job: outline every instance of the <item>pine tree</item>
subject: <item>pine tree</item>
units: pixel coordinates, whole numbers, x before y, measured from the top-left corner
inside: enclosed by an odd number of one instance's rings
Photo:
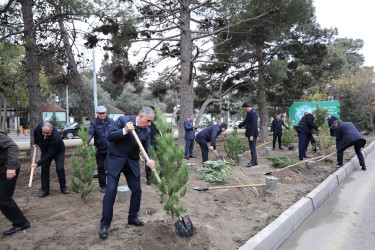
[[[233,132],[231,134],[224,143],[224,148],[228,158],[231,160],[236,161],[238,155],[247,149],[247,147],[242,141],[239,135],[238,136],[237,128],[234,128]]]
[[[96,164],[95,157],[96,149],[92,146],[88,146],[87,143],[89,138],[88,131],[88,127],[85,126],[85,116],[82,120],[82,125],[78,133],[84,144],[77,146],[76,153],[72,157],[72,162],[73,174],[71,178],[71,186],[74,192],[79,193],[84,202],[87,203],[86,196],[93,190],[94,186],[92,181],[94,176],[94,172],[96,168]]]
[[[154,123],[161,133],[161,135],[156,137],[157,146],[155,151],[152,147],[149,150],[151,155],[156,162],[156,169],[162,172],[163,176],[160,183],[157,183],[153,170],[151,178],[154,184],[156,184],[161,192],[160,201],[164,206],[164,210],[174,218],[174,216],[180,217],[182,212],[186,212],[187,211],[183,204],[179,202],[179,198],[184,197],[187,191],[188,171],[188,167],[183,163],[184,155],[184,149],[181,147],[177,147],[174,138],[173,133],[167,131],[169,127],[164,116],[161,113],[160,109],[157,109],[157,121]]]

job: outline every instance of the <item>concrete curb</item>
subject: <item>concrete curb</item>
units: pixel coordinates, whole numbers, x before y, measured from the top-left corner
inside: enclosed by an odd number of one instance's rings
[[[242,246],[238,249],[244,250],[253,249],[277,249],[310,214],[323,203],[341,182],[352,172],[359,166],[358,158],[355,156],[348,162],[334,173],[330,175],[317,187],[304,197],[303,197],[296,203],[283,212],[278,218],[267,226],[261,231],[250,239]],[[371,153],[375,148],[375,141],[362,151],[365,157]]]

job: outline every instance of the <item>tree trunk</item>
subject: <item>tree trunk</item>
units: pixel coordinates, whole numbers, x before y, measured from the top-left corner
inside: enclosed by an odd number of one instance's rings
[[[181,0],[180,14],[181,20],[181,25],[180,48],[181,52],[180,59],[181,63],[181,67],[180,100],[180,117],[178,125],[178,141],[179,145],[183,145],[183,138],[184,134],[183,121],[191,114],[193,114],[194,91],[191,77],[192,73],[192,64],[191,60],[192,56],[192,43],[191,36],[190,19],[190,15],[189,8],[190,0]]]
[[[268,141],[268,114],[266,98],[266,93],[264,75],[264,63],[263,50],[264,44],[262,44],[257,46],[257,59],[259,67],[258,74],[259,74],[258,85],[258,104],[259,108],[260,126],[260,132],[259,137],[261,141]]]
[[[74,55],[72,50],[72,46],[70,44],[69,38],[62,19],[58,19],[60,20],[58,21],[64,45],[65,50],[68,58],[68,66],[71,72],[71,77],[72,75],[73,82],[80,95],[83,108],[86,110],[88,117],[91,121],[95,119],[95,110],[90,100],[87,92],[83,84],[83,82],[81,76],[78,71],[76,61],[75,63]]]
[[[2,105],[2,96],[0,96],[0,129],[2,129],[2,124],[3,116],[2,107],[1,109]]]
[[[224,100],[223,98],[219,99],[210,98],[210,99],[205,100],[205,101],[202,105],[202,107],[201,107],[195,122],[196,127],[197,126],[199,126],[200,120],[205,110],[210,103],[215,102],[223,101]]]
[[[3,114],[3,118],[1,126],[2,128],[2,130],[6,131],[7,129],[7,100],[5,96],[4,97],[4,105],[3,110],[4,110]]]
[[[369,125],[371,128],[373,132],[374,130],[373,117],[374,117],[373,112],[369,112]]]
[[[23,20],[24,24],[24,33],[26,56],[26,72],[28,83],[29,114],[30,118],[30,147],[32,147],[34,140],[34,136],[33,131],[36,126],[42,121],[42,107],[40,91],[40,82],[38,64],[37,51],[35,30],[34,28],[33,11],[32,9],[33,1],[29,0],[21,0]]]

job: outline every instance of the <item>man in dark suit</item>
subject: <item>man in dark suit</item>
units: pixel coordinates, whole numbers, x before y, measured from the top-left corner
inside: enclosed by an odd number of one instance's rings
[[[305,112],[303,117],[301,119],[297,127],[297,131],[299,139],[299,159],[302,160],[305,158],[311,158],[305,154],[308,146],[308,142],[310,138],[312,129],[316,129],[321,130],[321,128],[316,125],[313,120],[315,119],[313,115],[311,113]]]
[[[207,128],[206,128],[198,133],[195,140],[199,143],[202,153],[202,159],[203,163],[207,161],[208,161],[208,151],[209,149],[215,153],[216,155],[218,154],[216,148],[216,139],[218,135],[219,135],[227,129],[227,124],[223,123],[221,125],[217,124],[211,126]],[[211,142],[211,145],[208,149],[207,142]]]
[[[327,116],[328,125],[330,129],[330,135],[332,136],[336,136],[335,129],[335,127],[333,125],[334,121],[339,120],[338,118],[329,114]]]
[[[245,135],[248,139],[251,152],[251,161],[244,167],[251,167],[257,165],[258,165],[257,159],[256,148],[256,142],[258,135],[258,115],[256,111],[247,103],[246,102],[242,105],[242,109],[247,113],[246,116],[245,120],[238,125],[239,129],[246,125],[246,128]]]
[[[335,120],[333,123],[336,133],[336,138],[337,160],[339,166],[343,166],[343,154],[346,149],[352,146],[354,146],[355,151],[357,155],[361,168],[364,172],[366,169],[364,158],[361,152],[361,148],[363,148],[366,143],[366,141],[358,129],[353,123],[349,122],[339,122],[339,120]]]
[[[8,230],[3,232],[4,235],[9,235],[28,228],[30,227],[30,223],[25,217],[22,212],[19,208],[16,203],[12,198],[15,190],[17,179],[19,175],[20,169],[20,165],[18,156],[19,154],[19,149],[16,143],[2,130],[0,130],[0,210],[7,219],[12,222],[12,227]]]
[[[34,148],[39,147],[41,151],[41,159],[33,165],[31,167],[35,169],[36,167],[41,166],[41,185],[42,193],[38,196],[42,198],[49,195],[50,187],[50,166],[53,159],[56,165],[56,170],[58,177],[61,192],[64,194],[69,194],[66,184],[64,165],[65,151],[65,146],[60,134],[58,130],[53,127],[50,123],[46,122],[44,123],[40,123],[34,130]]]
[[[279,149],[283,149],[281,146],[282,128],[283,125],[287,130],[288,128],[284,122],[281,118],[280,114],[277,114],[275,120],[274,118],[271,124],[271,132],[273,135],[273,150],[275,150],[276,142],[277,137],[278,139]]]
[[[185,159],[188,160],[190,159],[188,158],[195,158],[197,157],[193,155],[194,145],[195,134],[195,130],[197,127],[193,125],[194,115],[191,115],[184,121],[185,137],[186,142],[185,147]]]
[[[135,130],[146,152],[150,145],[150,125],[154,118],[155,114],[153,110],[149,107],[143,107],[139,112],[138,116],[123,116],[117,119],[112,130],[108,136],[108,154],[106,159],[105,166],[107,173],[107,188],[103,200],[103,206],[101,224],[99,234],[102,239],[107,238],[108,232],[108,227],[110,227],[113,216],[113,207],[117,191],[117,187],[121,172],[124,174],[131,192],[131,196],[128,219],[128,225],[143,226],[144,222],[138,219],[138,213],[140,208],[141,196],[142,192],[141,187],[139,156],[140,150],[136,140],[130,130]],[[154,161],[150,160],[147,164],[149,167],[154,168]]]
[[[106,188],[106,175],[104,167],[104,163],[107,155],[107,137],[110,130],[111,132],[114,122],[115,121],[107,116],[107,109],[103,106],[98,106],[96,110],[97,116],[94,120],[90,122],[89,132],[90,138],[87,143],[90,144],[91,139],[94,138],[94,144],[96,148],[96,159],[98,175],[98,180],[101,192],[105,194]]]

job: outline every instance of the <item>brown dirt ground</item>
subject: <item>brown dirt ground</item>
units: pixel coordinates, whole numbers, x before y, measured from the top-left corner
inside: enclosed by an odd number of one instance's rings
[[[294,170],[285,170],[274,174],[280,178],[276,191],[270,191],[261,186],[256,189],[244,188],[213,190],[202,192],[195,191],[192,187],[208,187],[213,186],[199,179],[196,169],[189,177],[187,195],[181,199],[188,210],[186,214],[190,216],[197,232],[190,238],[180,238],[174,230],[172,219],[165,214],[159,201],[159,192],[154,185],[147,186],[143,168],[141,168],[143,193],[139,218],[146,222],[145,227],[136,227],[127,225],[127,215],[129,203],[120,203],[116,201],[114,208],[114,216],[108,239],[102,241],[98,235],[100,224],[103,194],[99,192],[99,185],[95,179],[95,190],[89,194],[87,205],[82,201],[78,194],[72,193],[66,196],[60,193],[57,177],[52,163],[51,170],[51,190],[49,196],[42,199],[38,197],[40,190],[40,174],[35,174],[29,203],[26,208],[26,196],[30,171],[28,158],[23,157],[21,172],[13,198],[31,223],[31,228],[9,236],[0,236],[1,249],[185,249],[236,249],[275,219],[284,211],[317,186],[330,174],[337,170],[335,155],[320,162],[311,170],[307,170],[304,165]],[[244,167],[249,160],[250,153],[245,151],[243,163],[235,167],[230,179],[223,185],[232,185],[258,183],[265,183],[265,173],[275,170],[265,158],[265,145],[258,148],[258,165],[251,168]],[[69,148],[66,159],[65,168],[69,191],[72,170],[70,158],[74,150]],[[285,155],[298,160],[298,149],[290,150],[289,149],[272,151],[270,155]],[[0,232],[7,230],[12,224],[0,213]],[[352,147],[345,152],[344,159],[348,160],[355,155]],[[218,151],[223,154],[223,134],[218,141]],[[201,166],[201,157],[188,161],[195,163],[195,167]],[[375,135],[371,134],[367,136],[368,145],[374,140]],[[126,179],[122,176],[118,185],[126,185]],[[200,147],[196,145],[196,155],[200,156]],[[210,152],[209,158],[215,161],[215,156]]]

